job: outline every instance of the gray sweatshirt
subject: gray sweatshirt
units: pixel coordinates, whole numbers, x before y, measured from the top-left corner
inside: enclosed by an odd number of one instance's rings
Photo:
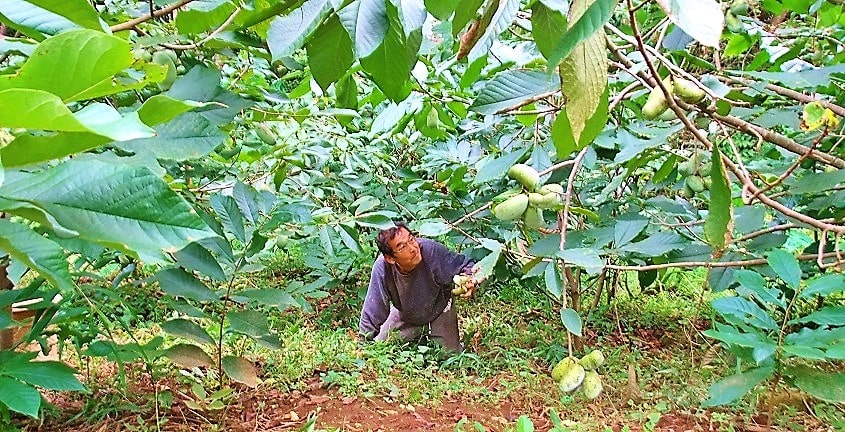
[[[362,309],[359,325],[359,332],[369,339],[376,336],[389,314],[391,304],[400,311],[402,321],[409,324],[421,326],[430,323],[442,313],[451,297],[451,290],[453,286],[453,275],[464,273],[469,273],[474,262],[464,255],[452,252],[443,245],[433,240],[419,238],[422,259],[418,266],[410,273],[406,275],[400,273],[396,265],[386,262],[381,254],[373,265],[370,283]]]

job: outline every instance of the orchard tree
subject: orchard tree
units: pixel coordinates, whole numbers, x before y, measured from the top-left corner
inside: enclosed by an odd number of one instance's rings
[[[232,341],[248,337],[267,347],[280,347],[266,317],[290,307],[309,308],[309,301],[365,275],[371,249],[364,240],[396,219],[408,219],[421,233],[473,247],[483,276],[524,278],[526,284],[549,295],[570,335],[581,335],[584,295],[610,298],[633,272],[642,287],[667,282],[673,268],[707,268],[708,290],[735,292],[711,303],[720,319],[706,335],[723,342],[740,360],[741,372],[715,384],[708,405],[728,404],[761,383],[784,380],[823,400],[845,401],[845,375],[825,373],[823,363],[845,360],[844,254],[845,214],[845,151],[841,144],[844,6],[834,2],[793,0],[735,1],[485,0],[181,0],[167,5],[157,1],[7,0],[0,3],[0,233],[3,289],[1,295],[0,406],[35,417],[41,405],[37,387],[72,391],[82,388],[68,367],[11,350],[12,304],[35,299],[33,327],[18,344],[57,333],[84,354],[124,362],[165,357],[183,366],[215,366],[233,380],[255,386],[259,376]],[[264,268],[273,252],[292,240],[308,251],[310,278],[270,288],[245,285],[243,274]],[[131,335],[137,313],[120,294],[128,287],[171,312],[161,328],[186,342],[166,347],[160,337],[144,343],[118,343],[112,332],[121,328]]]

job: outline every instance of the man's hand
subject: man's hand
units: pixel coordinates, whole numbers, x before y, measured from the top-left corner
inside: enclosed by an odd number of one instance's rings
[[[485,278],[479,278],[478,273],[479,269],[473,265],[472,272],[469,274],[462,274],[456,275],[453,279],[455,285],[455,289],[453,289],[452,293],[463,298],[469,298],[474,292],[477,287],[487,279]]]

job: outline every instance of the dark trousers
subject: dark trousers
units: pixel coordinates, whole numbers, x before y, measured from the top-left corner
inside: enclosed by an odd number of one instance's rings
[[[452,351],[459,352],[464,350],[459,335],[457,317],[455,308],[451,301],[446,309],[435,319],[427,325],[419,326],[406,323],[402,321],[401,312],[397,309],[391,306],[389,315],[375,339],[379,341],[383,341],[388,339],[392,331],[397,330],[402,341],[419,341],[425,337]]]

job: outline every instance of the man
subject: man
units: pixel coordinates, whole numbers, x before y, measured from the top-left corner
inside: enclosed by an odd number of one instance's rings
[[[369,287],[362,309],[359,325],[360,332],[366,339],[385,340],[395,329],[403,341],[414,341],[426,336],[448,349],[457,352],[462,351],[462,345],[459,337],[457,315],[452,300],[453,276],[460,274],[472,275],[474,262],[466,256],[452,252],[436,241],[416,237],[405,224],[398,222],[396,226],[381,231],[376,240],[381,254],[374,263]],[[464,285],[467,291],[462,297],[469,297],[478,283],[473,277]]]

